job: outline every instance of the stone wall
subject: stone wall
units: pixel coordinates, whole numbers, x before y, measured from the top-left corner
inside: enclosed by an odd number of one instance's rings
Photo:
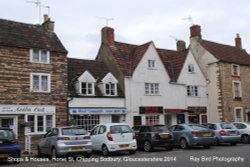
[[[229,63],[219,63],[221,81],[222,101],[223,107],[222,105],[224,118],[223,121],[234,121],[234,108],[237,107],[243,107],[244,110],[250,108],[250,78],[250,66],[246,66],[240,65],[240,76],[238,77],[232,76],[231,69],[231,64]],[[240,81],[241,85],[241,92],[242,96],[241,100],[234,99],[233,94],[233,81]]]
[[[46,64],[32,63],[30,61],[29,48],[21,48],[4,46],[0,46],[0,104],[3,105],[52,105],[56,106],[56,125],[65,125],[67,120],[67,57],[66,53],[50,52],[50,64]],[[30,91],[30,73],[47,73],[51,75],[51,92],[47,93],[43,93],[33,92]],[[21,127],[19,127],[19,140],[23,144],[24,138]],[[19,115],[19,118],[23,120],[22,115]]]

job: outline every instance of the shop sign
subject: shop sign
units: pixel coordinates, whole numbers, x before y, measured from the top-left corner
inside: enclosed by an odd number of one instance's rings
[[[54,107],[56,106],[39,105],[0,105],[0,114],[26,114],[33,113],[31,114],[38,113],[55,113],[56,108]]]
[[[140,114],[162,114],[163,112],[163,107],[157,107],[153,106],[155,107],[139,107]]]
[[[76,109],[72,108],[74,109],[70,109],[70,114],[73,115],[89,114],[126,114],[127,112],[127,110],[125,109]]]

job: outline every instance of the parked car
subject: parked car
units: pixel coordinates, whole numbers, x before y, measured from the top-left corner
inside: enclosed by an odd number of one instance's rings
[[[216,140],[215,136],[213,131],[209,129],[204,126],[197,124],[182,124],[178,125],[175,125],[170,127],[169,130],[173,132],[175,143],[175,145],[179,146],[183,149],[185,149],[194,146],[202,146],[205,148],[210,148],[211,144],[212,146]]]
[[[137,146],[136,142],[135,135],[129,125],[121,123],[109,123],[107,124],[101,124],[93,128],[90,134],[91,136],[93,146],[93,150],[97,151],[101,151],[104,156],[108,156],[110,152],[125,151],[129,151],[130,154],[134,154],[136,152]]]
[[[248,122],[235,122],[233,123],[240,132],[241,134],[241,142],[245,144],[246,144],[250,143],[250,123]]]
[[[169,150],[173,149],[174,145],[174,140],[172,132],[169,131],[165,125],[139,125],[141,126],[136,126],[132,128],[134,130],[136,137],[137,144],[138,148],[143,148],[144,151],[152,151],[154,147],[163,147]]]
[[[57,127],[50,130],[49,130],[39,142],[38,147],[37,145],[38,156],[42,156],[44,154],[48,155],[52,157],[69,156],[73,156],[82,155],[86,158],[87,158],[91,157],[92,149],[92,144],[90,136],[88,132],[84,129],[80,127]]]
[[[221,143],[230,143],[231,145],[235,145],[240,142],[241,138],[241,136],[239,130],[231,123],[206,123],[208,124],[203,124],[203,125],[212,130],[214,130],[215,136],[216,136],[216,140],[215,145],[219,145]]]
[[[18,140],[16,139],[16,135],[14,133],[12,129],[8,128],[0,128],[0,158],[1,160],[5,160],[9,157],[18,158],[16,159],[20,158],[21,154],[20,145],[18,144]],[[15,163],[19,163],[19,161],[12,161]]]

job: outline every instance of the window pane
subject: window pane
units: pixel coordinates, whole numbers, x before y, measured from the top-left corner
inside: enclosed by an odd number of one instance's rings
[[[42,78],[42,84],[41,82],[42,90],[43,91],[48,91],[48,76],[44,76],[40,77]]]
[[[39,132],[43,132],[43,116],[37,116],[37,131]]]
[[[48,61],[47,51],[41,51],[41,62],[45,63],[49,62]]]
[[[32,55],[32,57],[33,61],[38,62],[39,62],[39,50],[34,49]]]
[[[47,131],[53,127],[53,116],[51,115],[46,115],[46,131]]]
[[[86,83],[82,83],[82,94],[86,95],[87,93],[87,84]]]
[[[28,115],[27,119],[28,118],[27,120],[29,125],[30,131],[30,132],[34,132],[35,131],[34,126],[35,128],[35,116],[33,115]]]
[[[32,78],[33,84],[32,82],[33,86],[32,90],[35,91],[39,91],[39,76],[37,75],[33,75],[33,80]]]

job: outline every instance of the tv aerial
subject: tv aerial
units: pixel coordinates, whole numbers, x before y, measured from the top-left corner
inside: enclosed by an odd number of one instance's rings
[[[43,3],[39,0],[35,0],[37,1],[25,1],[28,3],[32,3],[36,5],[37,8],[38,6],[39,10],[39,17],[38,15],[39,19],[39,23],[41,23],[41,8],[47,8],[48,10],[48,17],[50,14],[50,6],[45,6],[41,4]]]
[[[106,24],[107,27],[109,22],[114,20],[114,18],[101,17],[97,16],[95,17],[102,20],[105,20]]]
[[[195,25],[193,23],[193,18],[190,16],[186,17],[188,18],[182,18],[182,20],[186,20],[190,22],[191,25]]]

